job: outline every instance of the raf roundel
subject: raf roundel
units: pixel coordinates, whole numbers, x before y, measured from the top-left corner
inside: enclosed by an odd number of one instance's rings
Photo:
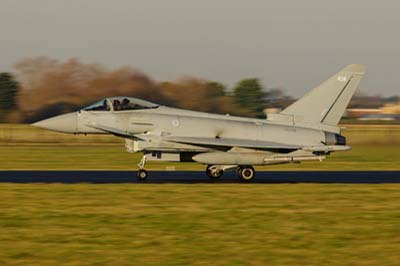
[[[172,124],[174,127],[178,127],[179,125],[179,120],[175,119],[176,120],[172,120]]]

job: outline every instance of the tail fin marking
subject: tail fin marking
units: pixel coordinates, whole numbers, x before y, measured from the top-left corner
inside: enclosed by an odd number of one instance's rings
[[[349,65],[316,88],[312,90],[281,112],[281,114],[295,116],[296,120],[314,124],[322,124],[330,126],[337,126],[350,100],[358,86],[361,79],[365,72],[366,68],[364,65]]]

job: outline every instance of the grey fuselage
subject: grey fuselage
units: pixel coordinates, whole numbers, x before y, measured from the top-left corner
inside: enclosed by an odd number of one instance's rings
[[[97,129],[89,125],[98,125],[113,128],[117,128],[125,133],[135,135],[137,139],[142,141],[140,150],[181,151],[202,151],[206,148],[202,146],[173,143],[167,140],[174,137],[230,139],[244,139],[256,141],[265,141],[277,143],[284,143],[290,146],[315,146],[328,141],[327,137],[327,133],[322,130],[288,125],[283,125],[263,119],[254,119],[223,115],[205,113],[172,108],[163,106],[157,108],[151,109],[119,111],[118,112],[88,111],[81,110],[77,114],[77,128],[76,133],[84,133],[103,134],[105,130]]]

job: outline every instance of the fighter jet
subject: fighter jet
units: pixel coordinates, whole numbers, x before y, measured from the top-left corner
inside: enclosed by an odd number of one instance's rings
[[[314,89],[310,91],[280,113],[268,115],[266,119],[257,119],[207,113],[173,108],[130,97],[113,97],[101,100],[76,112],[65,114],[34,123],[34,126],[56,131],[75,134],[109,134],[125,139],[126,150],[131,153],[142,152],[143,156],[136,175],[139,180],[145,180],[148,176],[145,166],[147,161],[196,162],[206,165],[206,174],[212,179],[219,179],[225,171],[234,170],[243,182],[251,182],[255,176],[254,166],[294,163],[305,161],[321,161],[333,152],[350,150],[352,148],[346,145],[346,138],[341,135],[341,129],[338,124],[366,69],[366,66],[353,64],[346,67]]]

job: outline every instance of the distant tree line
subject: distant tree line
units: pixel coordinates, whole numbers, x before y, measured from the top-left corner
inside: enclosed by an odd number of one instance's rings
[[[294,102],[292,98],[284,94],[283,89],[268,89],[256,78],[242,79],[230,88],[219,82],[206,80],[193,77],[183,77],[175,81],[157,82],[141,72],[130,67],[125,67],[109,70],[97,64],[85,64],[73,59],[62,62],[44,57],[24,59],[16,64],[14,73],[0,73],[0,122],[32,122],[56,115],[77,110],[82,107],[104,98],[114,96],[128,96],[140,98],[175,107],[214,113],[238,115],[250,117],[265,117],[263,111],[266,107],[283,108]],[[378,99],[372,101],[366,96],[358,96],[353,99],[351,106],[372,106],[379,103]]]
[[[71,59],[63,62],[44,57],[24,59],[15,65],[15,73],[1,73],[0,78],[0,122],[31,122],[67,112],[71,112],[100,99],[112,96],[129,96],[141,98],[169,106],[194,110],[224,114],[241,115],[251,117],[264,117],[263,110],[269,104],[274,104],[271,96],[276,95],[276,90],[268,91],[257,78],[244,79],[238,82],[232,89],[219,82],[201,79],[193,77],[182,77],[175,81],[161,82],[155,81],[145,74],[130,67],[121,67],[110,71],[97,64],[84,64],[75,59]]]
[[[17,109],[17,98],[20,87],[19,83],[17,82],[12,74],[8,73],[0,73],[0,122],[7,122],[8,120],[8,116],[10,112],[16,109]]]

